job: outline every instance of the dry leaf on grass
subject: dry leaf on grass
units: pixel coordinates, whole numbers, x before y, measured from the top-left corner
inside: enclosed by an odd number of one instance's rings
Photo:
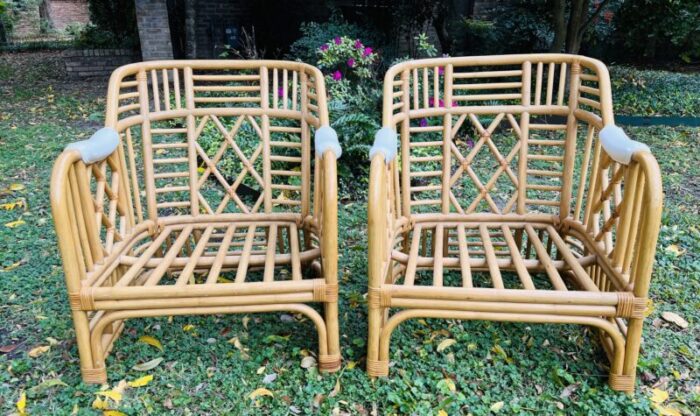
[[[457,342],[455,339],[447,338],[440,342],[438,346],[437,347],[437,352],[441,352],[453,345]]]
[[[164,349],[160,341],[153,337],[151,336],[145,335],[138,338],[137,342],[141,342],[152,346],[157,348],[162,351],[164,350]]]
[[[50,350],[50,346],[38,346],[29,351],[28,355],[32,358],[36,358],[49,351]]]
[[[666,311],[661,314],[662,319],[666,320],[665,321],[673,323],[679,327],[683,329],[686,329],[689,325],[687,321],[682,317],[674,312]]]
[[[163,357],[159,357],[144,363],[138,364],[133,366],[132,369],[138,371],[147,371],[152,369],[156,367],[163,361]]]
[[[264,396],[274,397],[274,394],[269,390],[265,388],[259,388],[251,392],[248,396],[248,398],[252,400],[256,399],[257,397]]]

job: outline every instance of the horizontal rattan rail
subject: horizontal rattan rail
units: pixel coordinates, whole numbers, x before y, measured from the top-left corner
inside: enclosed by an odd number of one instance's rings
[[[391,67],[384,80],[383,125],[372,148],[369,190],[369,327],[367,369],[370,376],[386,376],[389,370],[391,334],[402,321],[417,318],[433,318],[543,323],[572,323],[596,327],[610,360],[609,383],[613,389],[632,392],[663,199],[658,165],[646,146],[629,139],[614,123],[608,70],[599,61],[581,56],[557,54],[534,54],[430,59],[404,62]],[[560,116],[558,124],[536,122],[543,116]]]
[[[287,311],[307,316],[318,332],[318,363],[322,371],[337,371],[340,367],[338,325],[336,157],[341,156],[337,138],[329,125],[323,76],[317,68],[298,62],[268,61],[148,61],[118,68],[111,76],[107,98],[106,127],[87,140],[70,144],[55,163],[51,185],[51,202],[76,334],[83,380],[94,384],[107,382],[105,361],[127,318]],[[310,306],[311,302],[322,304],[323,314]]]

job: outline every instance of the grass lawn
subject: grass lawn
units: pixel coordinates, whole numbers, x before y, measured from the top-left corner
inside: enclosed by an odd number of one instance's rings
[[[606,360],[594,334],[581,326],[418,320],[401,325],[392,339],[392,377],[371,382],[364,373],[366,326],[366,202],[345,200],[340,207],[341,342],[345,368],[339,373],[321,377],[315,367],[301,368],[302,358],[316,351],[316,336],[312,325],[295,316],[275,314],[144,319],[128,322],[107,363],[111,389],[122,380],[132,381],[149,374],[154,378],[147,386],[128,388],[119,402],[111,405],[125,414],[347,414],[467,414],[659,414],[653,400],[682,414],[697,414],[700,407],[700,182],[700,128],[628,128],[629,135],[650,145],[662,165],[666,202],[651,291],[654,309],[646,324],[636,394],[631,397],[608,389]],[[107,81],[66,82],[56,54],[0,55],[0,204],[11,203],[0,214],[0,414],[18,412],[16,404],[25,394],[27,414],[100,414],[92,405],[102,387],[82,384],[62,271],[50,212],[48,189],[53,160],[68,142],[88,137],[101,123]],[[700,74],[682,75],[626,69],[614,69],[616,94],[624,98],[617,104],[620,112],[642,108],[643,113],[699,116]],[[690,323],[686,330],[661,318],[664,311],[677,313]],[[142,372],[132,367],[156,359],[163,359],[155,368]],[[137,340],[147,334],[162,343],[162,350]],[[438,353],[437,346],[446,338],[456,339],[456,344]],[[263,386],[273,394],[249,399],[250,393]]]

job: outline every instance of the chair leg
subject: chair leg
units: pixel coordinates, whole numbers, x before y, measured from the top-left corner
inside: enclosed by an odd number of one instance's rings
[[[77,344],[80,362],[81,375],[84,382],[91,384],[101,384],[107,382],[107,376],[105,366],[95,367],[93,361],[94,356],[91,345],[90,336],[89,322],[87,318],[87,314],[83,311],[72,311],[73,319],[76,334]]]
[[[385,308],[375,305],[370,302],[368,316],[368,346],[366,364],[366,368],[367,372],[370,377],[379,377],[388,375],[388,359],[381,361],[379,360],[380,339],[385,312]]]
[[[328,355],[319,355],[319,370],[326,372],[335,372],[341,369],[341,359],[339,339],[338,310],[338,305],[337,301],[328,302],[324,303],[324,315],[327,331]]]
[[[611,375],[609,382],[611,389],[619,391],[623,391],[629,394],[633,394],[635,384],[637,363],[641,344],[642,329],[644,320],[640,318],[631,318],[628,323],[623,368],[622,375]]]

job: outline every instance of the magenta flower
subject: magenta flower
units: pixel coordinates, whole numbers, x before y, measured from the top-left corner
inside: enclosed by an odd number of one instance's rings
[[[419,126],[422,127],[426,127],[428,125],[428,121],[427,118],[422,118],[419,122]]]
[[[371,55],[373,51],[371,47],[365,47],[363,52],[363,56],[367,57],[367,56]]]
[[[347,61],[347,63],[348,67],[353,68],[355,64],[355,59],[351,58],[350,57]]]
[[[278,97],[283,97],[284,93],[284,89],[281,87],[279,87],[277,93],[278,93]]]
[[[342,42],[342,41],[341,37],[336,37],[335,36],[334,41],[336,45],[340,45]]]
[[[354,44],[354,47],[357,49],[363,49],[364,46],[363,46],[362,42],[358,39],[357,39]]]
[[[443,75],[444,73],[444,67],[439,67],[438,70],[439,75]]]
[[[329,45],[328,44],[324,44],[320,46],[319,50],[323,52],[327,51],[329,49]]]
[[[338,81],[342,79],[342,73],[338,70],[336,70],[332,75],[333,80]]]
[[[467,139],[466,143],[468,148],[473,148],[474,146],[474,140],[473,142],[472,138],[467,138]]]

